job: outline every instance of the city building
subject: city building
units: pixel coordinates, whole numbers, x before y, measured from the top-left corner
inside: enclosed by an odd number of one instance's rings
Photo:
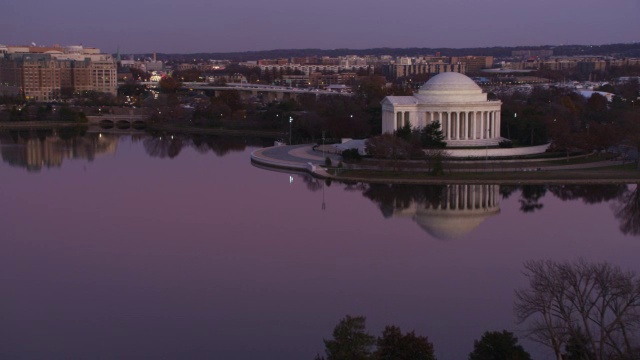
[[[382,65],[382,70],[385,75],[392,79],[414,75],[429,74],[437,74],[445,72],[450,72],[467,73],[467,63],[471,63],[473,67],[481,67],[475,64],[481,60],[470,57],[443,57],[438,54],[435,56],[401,57],[396,58],[394,62]],[[486,60],[482,56],[481,63],[486,65]],[[494,60],[491,57],[491,66]],[[466,61],[459,61],[463,59]]]
[[[279,82],[280,85],[285,85],[291,87],[307,87],[311,85],[310,80],[310,75],[302,74],[304,75],[282,75],[282,80],[280,81],[276,80],[277,84]]]
[[[453,64],[441,62],[423,62],[425,63],[407,64],[391,64],[383,66],[383,73],[393,79],[401,77],[406,77],[411,75],[428,74],[437,74],[447,72],[466,73],[466,65],[462,63]]]
[[[228,83],[248,83],[247,79],[244,75],[237,73],[232,74],[204,74],[206,77],[206,81],[209,83],[223,82]]]
[[[493,67],[494,60],[493,56],[465,56],[461,57],[452,57],[449,63],[455,64],[460,63],[465,65],[465,73],[474,73],[478,72],[483,69],[488,69]]]
[[[307,75],[309,75],[314,72],[330,72],[353,71],[365,70],[371,72],[373,67],[367,66],[351,65],[347,66],[335,65],[311,65],[289,64],[285,65],[258,65],[262,72],[269,71],[277,71],[275,72],[284,71],[299,71]]]
[[[447,72],[435,76],[423,85],[417,94],[410,96],[388,96],[382,102],[382,133],[391,133],[408,124],[412,127],[421,128],[432,122],[439,121],[445,138],[449,147],[496,145],[502,140],[500,136],[500,119],[501,101],[488,101],[487,96],[474,81],[465,75],[454,72]]]
[[[344,85],[352,81],[356,78],[356,73],[352,72],[346,72],[325,74],[320,72],[314,72],[309,75],[309,81],[312,87],[324,88],[328,86],[335,85]]]
[[[16,89],[14,95],[23,95],[27,100],[42,101],[51,101],[60,99],[62,93],[66,90],[71,92],[84,91],[93,91],[111,94],[115,96],[117,92],[117,68],[115,59],[109,54],[102,54],[99,49],[79,46],[58,47],[26,47],[6,46],[0,48],[0,86]]]

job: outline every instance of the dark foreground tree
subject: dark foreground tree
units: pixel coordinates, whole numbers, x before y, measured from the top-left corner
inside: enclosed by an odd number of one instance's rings
[[[518,340],[513,333],[504,330],[500,332],[495,331],[491,332],[485,332],[479,340],[474,341],[474,349],[469,355],[468,360],[531,360],[531,356],[522,346],[518,344]]]
[[[327,360],[364,360],[368,359],[371,353],[371,349],[375,342],[375,337],[367,333],[365,329],[366,318],[362,316],[352,317],[348,315],[343,319],[339,323],[333,330],[333,338],[330,340],[324,340]]]
[[[332,340],[324,340],[326,356],[327,360],[435,360],[433,346],[426,337],[416,335],[413,331],[405,334],[396,326],[386,326],[381,337],[376,338],[365,331],[365,317],[361,316],[355,317],[347,316],[334,328]],[[326,359],[318,354],[315,360],[324,360]],[[376,351],[372,353],[373,346],[376,345]]]
[[[592,360],[631,359],[638,350],[637,336],[640,329],[640,279],[635,273],[626,271],[607,263],[590,263],[583,260],[561,263],[548,260],[546,261],[530,261],[525,264],[524,275],[529,279],[529,288],[516,290],[515,311],[519,323],[527,323],[527,337],[549,347],[554,351],[558,359],[562,359],[562,351],[571,340],[580,339],[581,352],[594,355]]]
[[[403,335],[399,327],[395,326],[387,326],[384,330],[382,337],[378,338],[377,343],[377,349],[374,354],[373,359],[378,360],[435,360],[433,345],[429,342],[427,337],[417,336],[413,331]]]
[[[582,333],[579,333],[570,337],[565,347],[565,353],[563,356],[563,360],[591,360],[595,359],[593,352],[589,349],[588,340]]]

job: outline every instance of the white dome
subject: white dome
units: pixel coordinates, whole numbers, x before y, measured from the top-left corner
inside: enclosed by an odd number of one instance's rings
[[[437,75],[432,78],[423,85],[416,96],[420,98],[423,102],[430,103],[449,103],[472,102],[482,102],[487,101],[486,94],[483,93],[481,88],[470,78],[465,75],[455,72],[445,72]]]
[[[425,83],[420,89],[421,91],[425,90],[448,91],[453,91],[457,92],[462,91],[482,91],[480,87],[470,78],[463,74],[455,72],[444,72],[446,73],[441,73],[435,76]]]

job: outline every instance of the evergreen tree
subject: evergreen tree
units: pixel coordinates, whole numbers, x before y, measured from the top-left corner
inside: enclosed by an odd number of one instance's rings
[[[352,317],[348,315],[333,329],[333,339],[329,340],[324,340],[327,357],[327,360],[365,360],[370,358],[371,350],[375,342],[375,337],[369,334],[365,330],[366,317],[362,316]]]
[[[421,130],[421,143],[424,148],[445,148],[447,144],[444,141],[444,135],[441,129],[440,122],[436,121],[430,123]]]
[[[408,122],[402,127],[400,128],[395,131],[395,135],[400,138],[406,141],[410,141],[411,140],[412,130],[411,126]]]
[[[378,338],[377,343],[377,349],[373,357],[376,360],[435,360],[433,345],[429,342],[427,337],[417,336],[413,331],[403,335],[399,327],[395,326],[387,326],[384,330],[382,337]]]
[[[501,332],[494,331],[492,332],[485,332],[480,340],[474,341],[474,350],[469,355],[468,360],[531,360],[530,354],[524,350],[522,346],[518,344],[518,339],[510,332],[505,330]]]

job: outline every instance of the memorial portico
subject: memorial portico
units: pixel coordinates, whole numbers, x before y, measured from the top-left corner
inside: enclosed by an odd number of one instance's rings
[[[500,133],[500,115],[501,101],[487,101],[487,94],[470,78],[462,74],[450,72],[437,75],[424,84],[416,95],[410,96],[388,96],[382,102],[382,132],[391,133],[407,124],[413,127],[421,128],[434,121],[440,122],[445,139],[449,146],[457,147],[487,145],[495,145],[501,140]]]

